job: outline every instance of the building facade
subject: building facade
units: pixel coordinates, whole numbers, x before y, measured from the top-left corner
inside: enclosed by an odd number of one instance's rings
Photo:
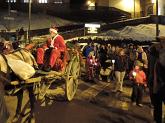
[[[91,0],[87,0],[87,4],[90,1],[92,1],[89,3],[96,3],[94,4],[98,6],[109,7],[114,7],[130,13],[131,13],[132,17],[138,18],[136,17],[141,17],[153,14],[156,14],[156,0]],[[159,14],[161,15],[165,15],[165,1],[163,0],[158,0],[159,4]]]
[[[70,0],[31,0],[32,2],[33,4],[33,2],[36,3],[70,3]],[[12,3],[27,3],[30,1],[28,0],[0,0],[3,2],[9,2],[10,1]]]
[[[37,3],[48,3],[65,4],[84,4],[85,2],[86,6],[92,7],[90,8],[93,10],[95,10],[95,6],[104,7],[114,7],[121,10],[131,13],[132,17],[138,18],[136,17],[141,17],[153,14],[156,14],[156,0],[80,0],[82,1],[76,0],[31,0],[32,2]],[[159,14],[160,15],[165,15],[165,1],[163,0],[158,0],[159,4],[159,10],[158,8]],[[1,0],[2,4],[3,3],[2,1],[6,2],[19,3],[27,3],[30,1],[28,0]]]

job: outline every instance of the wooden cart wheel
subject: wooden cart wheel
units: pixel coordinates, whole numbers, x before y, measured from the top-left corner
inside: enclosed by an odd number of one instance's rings
[[[77,90],[78,84],[78,79],[80,72],[80,65],[79,58],[78,56],[74,56],[69,63],[67,69],[66,84],[66,90],[65,88],[66,92],[66,96],[69,102],[70,101],[73,99],[73,98]]]

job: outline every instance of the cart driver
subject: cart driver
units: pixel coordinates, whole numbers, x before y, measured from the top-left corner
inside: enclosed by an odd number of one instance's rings
[[[37,62],[39,66],[39,69],[43,69],[48,72],[53,68],[56,62],[56,59],[60,56],[62,52],[65,52],[66,48],[65,42],[63,37],[62,36],[58,34],[58,29],[54,26],[52,26],[49,30],[50,34],[50,37],[48,38],[46,43],[41,47],[37,49]],[[49,56],[47,60],[46,58],[47,61],[48,60],[48,66],[47,64],[45,68],[45,61],[44,57],[46,52],[50,54],[48,54]]]

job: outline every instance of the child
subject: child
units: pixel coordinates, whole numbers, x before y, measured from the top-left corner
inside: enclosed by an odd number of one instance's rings
[[[92,54],[94,53],[90,53],[87,58],[86,63],[86,68],[88,80],[96,82],[94,81],[97,81],[98,77],[98,73],[100,65],[99,60]]]
[[[146,87],[146,75],[143,70],[141,70],[140,66],[136,65],[133,71],[131,71],[130,75],[130,79],[133,80],[134,84],[133,82],[133,89],[131,99],[133,105],[137,105],[141,107],[143,106],[142,103],[142,99],[143,95],[144,87]]]

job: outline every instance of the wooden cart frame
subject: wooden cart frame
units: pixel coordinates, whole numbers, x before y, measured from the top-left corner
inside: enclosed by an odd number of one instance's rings
[[[37,85],[37,89],[38,89],[37,93],[40,97],[44,97],[48,92],[50,94],[51,92],[54,96],[55,95],[60,93],[55,91],[57,90],[50,91],[49,88],[53,82],[57,79],[62,79],[62,77],[65,81],[65,86],[64,88],[60,88],[60,90],[64,90],[59,92],[64,92],[64,94],[67,100],[70,101],[73,99],[75,94],[77,90],[80,72],[80,61],[79,54],[78,52],[73,50],[70,54],[70,59],[67,63],[65,70],[61,72],[54,71],[46,72],[42,71],[38,71],[36,72],[40,74],[40,76],[34,77],[31,78],[23,81],[11,81],[10,85],[17,87],[15,86],[21,85],[20,87],[21,90],[24,86],[33,85],[31,86]],[[9,94],[13,94],[16,93],[19,89],[18,87],[18,89],[14,88],[16,89],[10,90],[11,93]],[[39,86],[43,84],[44,84],[48,85],[44,88],[41,86]]]

